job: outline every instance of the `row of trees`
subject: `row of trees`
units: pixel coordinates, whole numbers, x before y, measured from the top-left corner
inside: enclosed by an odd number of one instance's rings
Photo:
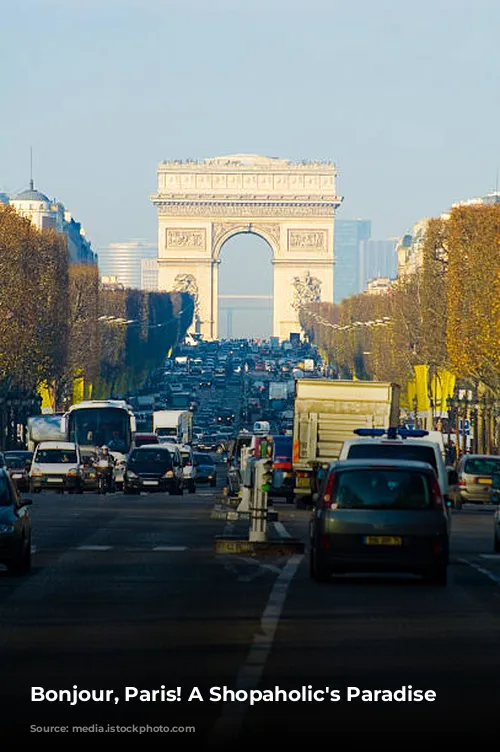
[[[192,297],[185,293],[150,293],[138,290],[110,290],[100,288],[98,267],[91,265],[69,264],[66,236],[51,230],[39,231],[29,220],[20,216],[11,206],[0,206],[0,406],[15,397],[28,411],[33,409],[33,395],[45,391],[45,398],[58,410],[72,398],[76,382],[83,386],[84,396],[104,397],[140,387],[150,370],[159,363],[184,335],[192,320],[194,307]]]
[[[414,365],[426,364],[431,374],[445,368],[454,373],[461,384],[471,387],[476,395],[488,394],[494,397],[500,394],[500,205],[473,205],[455,207],[447,217],[429,220],[421,249],[422,257],[414,272],[398,279],[389,293],[378,295],[366,293],[349,298],[337,305],[324,303],[311,304],[301,311],[301,324],[308,335],[323,351],[328,360],[337,366],[342,377],[394,381],[404,388],[414,376]]]

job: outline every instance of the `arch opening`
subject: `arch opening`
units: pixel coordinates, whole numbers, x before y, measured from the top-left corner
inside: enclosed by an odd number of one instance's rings
[[[273,334],[273,268],[271,263],[273,251],[269,243],[255,232],[242,232],[230,236],[222,245],[219,256],[218,310],[219,338],[234,338],[267,339]]]

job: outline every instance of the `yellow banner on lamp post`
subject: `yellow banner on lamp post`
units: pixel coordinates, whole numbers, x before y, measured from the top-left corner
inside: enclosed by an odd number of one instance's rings
[[[428,379],[429,365],[416,365],[414,367],[416,387],[417,407],[418,412],[430,411],[430,403],[428,389]]]

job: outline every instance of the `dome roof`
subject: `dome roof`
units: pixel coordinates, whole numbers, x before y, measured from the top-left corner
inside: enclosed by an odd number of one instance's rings
[[[30,181],[30,188],[23,191],[16,196],[14,200],[17,201],[40,201],[50,203],[50,199],[44,194],[34,188],[33,181]]]

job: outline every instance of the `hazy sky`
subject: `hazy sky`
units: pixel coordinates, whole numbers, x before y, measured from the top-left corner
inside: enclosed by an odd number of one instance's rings
[[[30,145],[34,150],[34,182],[39,189],[63,202],[83,224],[94,247],[129,238],[156,240],[156,216],[148,196],[156,190],[156,165],[163,159],[202,158],[244,152],[295,159],[333,158],[340,172],[338,190],[345,198],[341,217],[372,219],[372,238],[400,235],[420,217],[439,214],[455,201],[493,190],[500,161],[497,126],[499,119],[500,3],[494,0],[300,0],[25,0],[3,4],[0,25],[1,92],[0,190],[16,191],[28,186]]]

